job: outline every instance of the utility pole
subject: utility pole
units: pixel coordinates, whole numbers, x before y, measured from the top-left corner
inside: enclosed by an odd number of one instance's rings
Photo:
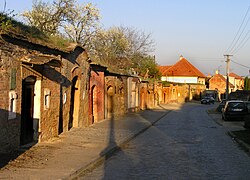
[[[226,73],[227,77],[226,82],[226,98],[228,101],[229,89],[229,72],[230,60],[230,56],[234,56],[232,55],[226,54],[228,55],[224,55],[224,57],[228,58],[226,60],[227,65],[226,63]]]

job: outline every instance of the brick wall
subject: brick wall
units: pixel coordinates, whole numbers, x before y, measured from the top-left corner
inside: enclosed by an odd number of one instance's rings
[[[79,76],[79,96],[77,101],[79,106],[77,114],[77,121],[74,125],[74,127],[84,127],[88,119],[87,115],[88,109],[88,98],[89,66],[86,52],[81,48],[77,48],[71,52],[64,52],[46,47],[39,49],[36,45],[29,42],[24,42],[19,44],[14,40],[9,41],[1,39],[0,42],[0,129],[0,152],[4,152],[16,149],[20,144],[22,108],[22,80],[32,77],[35,81],[34,107],[33,105],[34,112],[33,127],[37,125],[37,140],[44,141],[57,136],[59,132],[68,131],[69,113],[72,80],[74,76]],[[21,65],[20,58],[29,55],[40,54],[53,55],[57,58],[59,54],[62,62],[62,67],[56,67],[43,64],[40,65],[32,64]],[[9,119],[9,113],[10,101],[9,94],[11,90],[12,96],[15,97],[15,106],[16,116]],[[45,106],[45,96],[49,95],[49,106]],[[61,121],[61,131],[59,131],[60,123]]]
[[[111,106],[112,112],[112,116],[117,117],[117,116],[125,114],[128,111],[127,106],[127,93],[126,95],[127,87],[127,78],[119,75],[106,75],[105,78],[105,118],[111,118],[109,117],[108,116],[108,110],[110,102],[111,101],[112,101],[112,108]],[[109,99],[109,93],[113,94],[112,95],[111,100]],[[111,92],[108,90],[112,89]]]
[[[104,72],[105,68],[103,68],[100,66],[96,66],[92,65],[91,71],[89,97],[89,124],[91,124],[95,122],[97,122],[104,119],[104,115],[105,111],[104,106],[105,91],[104,82]]]
[[[18,47],[5,42],[5,41],[0,40],[0,130],[1,128],[0,135],[0,152],[4,152],[13,150],[17,148],[19,144],[20,139],[19,138],[20,132],[21,110],[21,82],[20,63],[15,60],[20,55],[20,51],[24,54],[28,52],[19,49]],[[15,116],[9,119],[10,99],[9,95],[10,91],[14,92],[16,94],[15,105]],[[11,88],[10,85],[11,73],[12,69],[16,69],[16,77],[15,82],[16,80],[15,86]]]

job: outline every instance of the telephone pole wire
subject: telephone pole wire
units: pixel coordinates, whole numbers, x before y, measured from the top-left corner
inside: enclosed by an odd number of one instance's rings
[[[227,62],[226,67],[226,77],[227,75],[226,84],[226,98],[228,101],[229,89],[229,72],[230,60],[230,56],[234,56],[232,55],[227,54],[223,56],[226,57],[226,64]]]

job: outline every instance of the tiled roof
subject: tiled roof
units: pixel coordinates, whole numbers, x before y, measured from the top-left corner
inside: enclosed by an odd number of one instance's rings
[[[173,67],[171,66],[158,66],[158,68],[162,75],[165,76],[167,71],[170,67]]]
[[[223,75],[219,74],[215,74],[215,76],[214,74],[212,78],[220,78],[221,80],[226,82],[226,79]]]
[[[166,75],[169,76],[183,76],[200,77],[205,77],[203,78],[207,77],[202,73],[188,61],[184,58],[181,56],[179,61],[175,64],[167,69],[165,72]]]
[[[210,80],[218,78],[222,80],[222,81],[226,83],[226,79],[223,75],[219,74],[215,74]],[[234,85],[233,84],[229,82],[229,86],[230,88],[234,88]]]
[[[243,78],[236,74],[232,72],[230,73],[229,74],[230,77],[234,77],[236,79],[243,79]]]

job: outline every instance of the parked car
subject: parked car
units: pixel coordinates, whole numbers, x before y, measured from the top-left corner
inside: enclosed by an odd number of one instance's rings
[[[217,108],[218,113],[219,112],[222,112],[222,108],[224,108],[227,100],[226,99],[222,99]]]
[[[248,129],[250,129],[250,101],[246,101],[245,103],[247,107],[248,111],[248,113],[244,118],[245,123],[244,121],[244,127]]]
[[[250,101],[245,101],[245,103],[247,107],[249,114],[250,112]]]
[[[235,119],[243,120],[244,116],[248,114],[248,110],[246,105],[243,101],[239,100],[229,100],[231,101],[226,101],[225,107],[223,108],[222,109],[222,119],[226,121],[228,120]]]
[[[215,99],[214,98],[209,96],[206,96],[201,99],[201,104],[208,104],[213,103],[214,105]]]

